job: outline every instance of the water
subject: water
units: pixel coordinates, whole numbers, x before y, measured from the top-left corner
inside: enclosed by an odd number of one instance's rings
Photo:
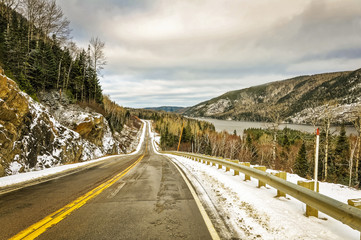
[[[206,118],[196,118],[199,120],[207,121],[213,124],[218,132],[224,131],[224,130],[232,134],[236,130],[238,135],[243,135],[244,130],[250,128],[260,128],[265,129],[271,127],[271,123],[261,122],[236,121],[232,120],[222,120]],[[283,129],[286,127],[294,130],[298,130],[304,132],[313,133],[315,132],[314,127],[310,125],[292,124],[281,124],[278,129]],[[357,133],[356,129],[352,126],[346,126],[346,131],[347,135],[351,134],[356,135]],[[329,131],[333,134],[338,134],[340,127],[332,126]]]

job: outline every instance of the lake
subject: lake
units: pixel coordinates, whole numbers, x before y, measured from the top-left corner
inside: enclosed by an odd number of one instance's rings
[[[234,130],[236,130],[238,135],[243,135],[243,131],[246,129],[251,128],[260,128],[265,129],[269,127],[270,127],[270,123],[262,122],[235,121],[233,120],[222,120],[207,118],[195,118],[199,120],[207,121],[213,124],[218,132],[224,131],[224,130],[232,134],[233,134]],[[309,125],[295,124],[281,124],[278,129],[283,129],[286,127],[292,129],[310,133],[314,133],[314,129],[313,126]],[[357,133],[356,129],[352,126],[346,126],[346,131],[347,135],[351,134],[356,135]],[[336,134],[338,134],[340,127],[338,126],[332,126],[331,129],[331,133]]]

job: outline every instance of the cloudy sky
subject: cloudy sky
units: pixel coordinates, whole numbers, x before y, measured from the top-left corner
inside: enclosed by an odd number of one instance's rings
[[[142,107],[170,105],[177,106],[191,106],[219,95],[231,90],[235,90],[300,75],[349,70],[361,69],[361,0],[168,0],[57,0],[71,23],[73,40],[80,46],[86,47],[91,36],[99,36],[106,44],[107,65],[103,71],[101,81],[104,93],[121,105],[129,107]]]

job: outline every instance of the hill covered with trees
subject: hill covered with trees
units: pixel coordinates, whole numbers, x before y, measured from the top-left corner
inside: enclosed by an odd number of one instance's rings
[[[312,123],[315,117],[321,120],[326,116],[330,118],[333,123],[349,122],[356,117],[352,115],[354,108],[360,106],[361,92],[361,68],[355,71],[328,73],[295,77],[295,78],[270,83],[239,90],[231,91],[207,101],[198,104],[187,109],[184,114],[193,117],[207,117],[223,119],[258,121],[274,121],[272,116],[276,114],[281,121],[297,123]]]
[[[71,97],[74,101],[95,102],[102,103],[102,91],[99,81],[98,74],[105,62],[103,51],[104,43],[98,38],[91,38],[88,49],[81,49],[77,47],[75,43],[71,41],[69,23],[61,8],[57,5],[55,0],[2,0],[0,3],[0,65],[5,71],[6,75],[17,82],[20,88],[35,99],[37,99],[37,92],[54,89],[61,91]]]

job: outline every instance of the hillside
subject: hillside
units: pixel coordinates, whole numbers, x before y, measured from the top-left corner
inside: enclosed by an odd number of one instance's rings
[[[328,105],[334,122],[349,121],[351,113],[360,102],[361,96],[361,69],[350,72],[339,72],[302,76],[239,90],[228,92],[220,96],[196,105],[186,110],[184,114],[193,117],[208,117],[222,119],[257,121],[270,121],[272,117],[275,113],[279,113],[280,118],[284,121],[298,123],[310,123],[315,113],[321,120],[324,115],[326,109]]]
[[[91,38],[87,51],[78,47],[71,40],[69,22],[55,1],[20,1],[14,5],[12,1],[0,1],[0,8],[0,176],[16,174],[20,172],[32,171],[64,164],[86,161],[106,155],[132,152],[137,144],[139,136],[141,124],[140,120],[130,114],[128,110],[111,101],[108,96],[103,96],[99,78],[100,71],[105,63],[105,56],[103,52],[104,44],[99,38]],[[29,14],[37,8],[38,19],[29,18]]]
[[[47,12],[50,7],[56,7],[61,14],[62,12],[59,6],[50,5],[56,3],[51,1],[19,1],[19,5],[11,7],[7,4],[12,1],[0,1],[0,66],[4,70],[6,75],[17,83],[20,89],[30,95],[33,99],[38,100],[38,92],[52,90],[60,90],[65,94],[69,96],[75,101],[80,101],[85,102],[94,101],[98,103],[102,103],[102,90],[99,80],[99,63],[94,60],[94,47],[89,43],[90,49],[85,49],[81,48],[71,41],[69,22],[63,14],[57,16]],[[35,8],[38,16],[36,19],[28,19],[26,16],[32,15]]]
[[[103,115],[88,107],[84,108],[76,104],[71,104],[65,96],[60,96],[58,92],[46,92],[41,95],[42,104],[35,101],[28,95],[20,90],[16,83],[1,73],[0,69],[0,159],[0,177],[29,171],[37,170],[70,163],[85,161],[111,154],[129,153],[135,149],[138,141],[140,124],[136,118],[127,120],[122,127],[122,131],[115,131],[112,123],[107,121],[111,114]]]

